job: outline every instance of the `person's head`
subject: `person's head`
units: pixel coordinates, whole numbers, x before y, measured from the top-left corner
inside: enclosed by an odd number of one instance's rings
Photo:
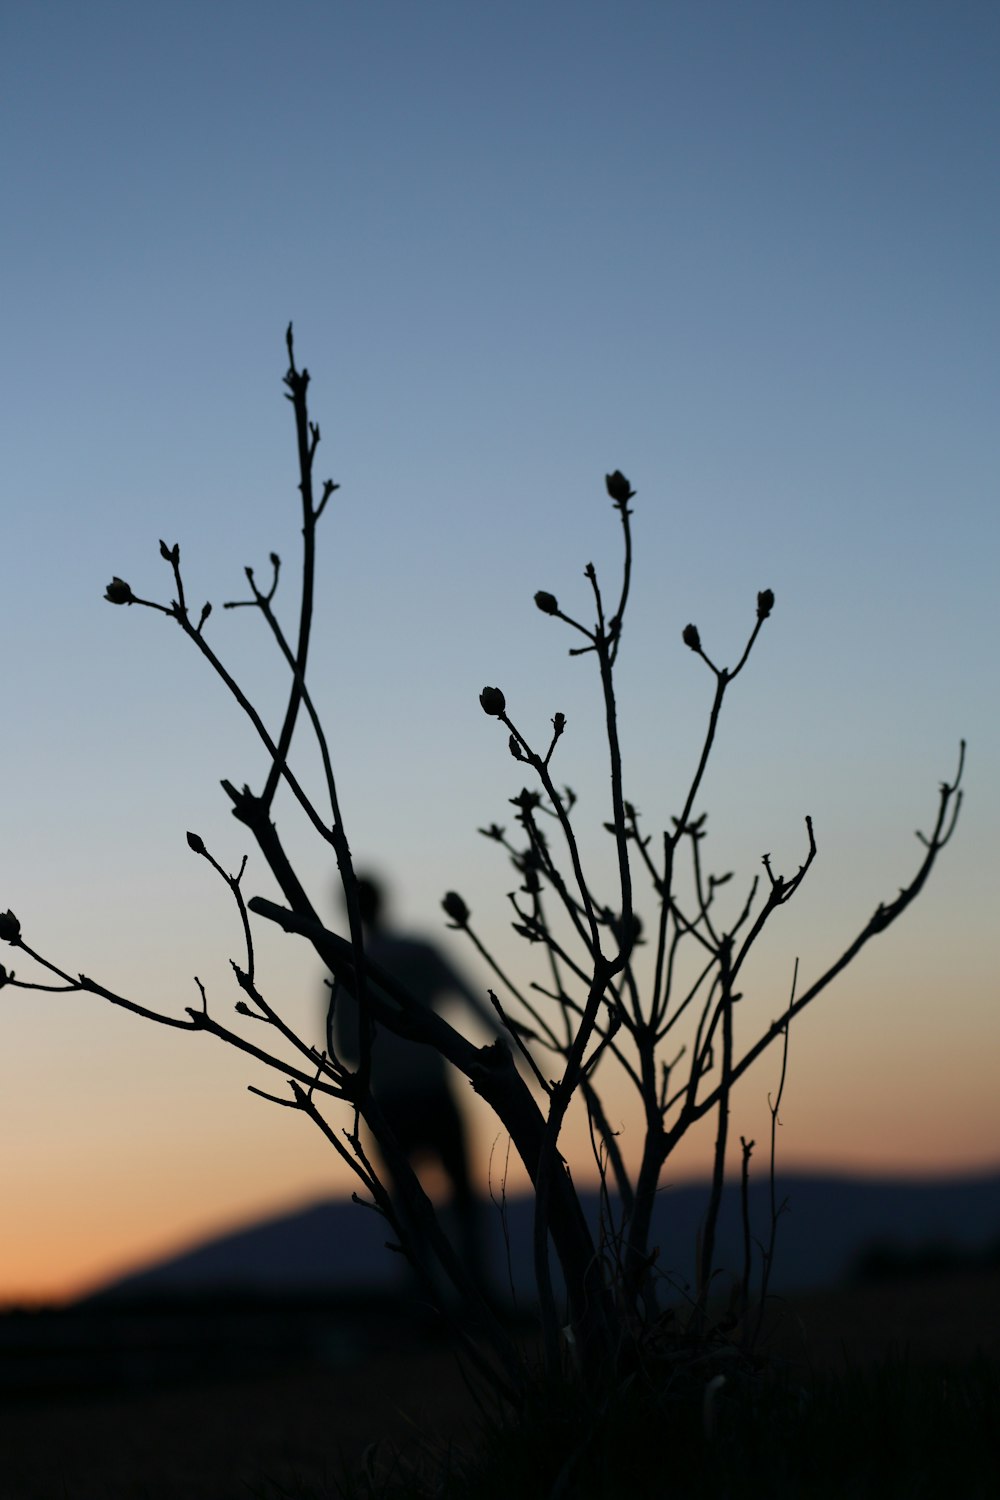
[[[358,874],[357,880],[359,907],[363,925],[374,930],[379,924],[384,908],[384,891],[380,882],[372,876],[365,874]]]

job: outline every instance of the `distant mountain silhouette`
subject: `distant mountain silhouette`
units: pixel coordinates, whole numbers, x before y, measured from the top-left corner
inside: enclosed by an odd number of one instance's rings
[[[927,1246],[948,1247],[957,1254],[983,1253],[1000,1242],[1000,1172],[982,1176],[926,1180],[856,1179],[842,1176],[786,1175],[777,1179],[777,1201],[789,1204],[779,1223],[771,1290],[789,1292],[834,1285],[848,1276],[864,1252],[877,1244],[905,1258]],[[345,1200],[328,1200],[215,1238],[133,1273],[93,1293],[88,1301],[166,1293],[330,1293],[387,1291],[398,1285],[406,1269],[402,1259],[386,1250],[387,1227],[377,1215]],[[661,1246],[658,1266],[680,1290],[693,1281],[696,1238],[708,1198],[703,1183],[664,1188],[658,1200],[651,1242]],[[506,1203],[506,1238],[510,1247],[510,1277],[500,1210],[488,1203],[489,1255],[498,1288],[512,1281],[518,1299],[531,1301],[531,1199],[511,1198]],[[742,1234],[738,1188],[734,1183],[724,1193],[715,1261],[726,1273],[738,1275],[742,1267]],[[750,1185],[751,1234],[766,1243],[770,1224],[767,1180]],[[584,1194],[586,1211],[595,1226],[598,1219],[598,1195]],[[759,1250],[755,1248],[754,1277],[759,1274]]]

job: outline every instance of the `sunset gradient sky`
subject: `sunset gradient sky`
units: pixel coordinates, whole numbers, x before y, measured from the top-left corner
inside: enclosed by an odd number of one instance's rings
[[[102,602],[112,573],[149,598],[172,597],[157,541],[180,542],[190,596],[215,601],[211,638],[273,723],[285,683],[257,617],[218,609],[276,549],[288,564],[279,598],[291,623],[297,532],[293,427],[281,386],[290,318],[323,435],[317,471],[342,485],[323,519],[313,690],[327,714],[355,856],[391,873],[400,921],[433,934],[484,988],[485,968],[443,928],[440,895],[457,887],[508,965],[537,973],[509,927],[510,873],[476,827],[506,821],[523,778],[476,699],[484,682],[502,686],[515,720],[539,740],[556,709],[568,715],[557,773],[577,791],[584,849],[610,898],[607,780],[592,659],[568,660],[569,633],[531,604],[541,587],[587,617],[586,562],[614,586],[620,541],[602,475],[621,466],[636,489],[634,594],[619,666],[627,789],[655,835],[679,809],[711,702],[711,677],[679,638],[693,619],[710,654],[734,664],[765,586],[778,603],[728,707],[704,792],[711,868],[728,871],[734,917],[765,850],[788,875],[804,856],[803,815],[814,817],[820,857],[763,948],[739,1020],[748,1039],[784,1006],[796,955],[807,983],[912,874],[962,735],[969,741],[964,817],[923,898],[797,1025],[782,1116],[780,1164],[914,1175],[1000,1164],[998,981],[992,956],[1000,840],[998,640],[1000,425],[1000,9],[990,2],[507,0],[505,4],[232,0],[164,5],[8,3],[0,15],[0,127],[3,135],[2,768],[0,903],[18,914],[27,941],[64,966],[174,1015],[196,1001],[195,973],[220,1016],[231,1012],[241,932],[225,890],[183,838],[194,828],[228,869],[251,852],[248,893],[275,894],[217,783],[261,783],[265,756],[205,666],[164,617]],[[268,1079],[210,1039],[154,1027],[91,999],[7,989],[0,996],[0,1299],[64,1296],[204,1234],[352,1186],[308,1123],[246,1093]],[[292,940],[262,933],[260,958],[270,997],[315,1033],[320,975]],[[732,1130],[763,1139],[779,1059],[769,1055],[736,1094]],[[276,818],[332,918],[332,871],[287,800]],[[639,1137],[626,1090],[608,1086],[626,1153]],[[564,1148],[581,1179],[594,1171],[577,1125]],[[484,1164],[497,1131],[475,1100],[476,1147]],[[707,1165],[704,1135],[675,1164],[686,1178]]]

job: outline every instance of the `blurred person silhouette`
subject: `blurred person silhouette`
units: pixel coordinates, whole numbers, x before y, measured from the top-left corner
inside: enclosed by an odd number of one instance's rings
[[[477,1281],[485,1288],[487,1280],[482,1241],[481,1206],[470,1176],[466,1127],[449,1079],[449,1066],[435,1049],[395,1035],[385,1027],[378,1027],[372,1050],[371,1089],[402,1153],[411,1164],[428,1157],[438,1163],[448,1182],[459,1242],[456,1246]],[[458,999],[496,1035],[496,1017],[436,946],[421,937],[392,930],[386,923],[384,885],[369,873],[356,876],[366,955],[405,987],[420,1005],[435,1010],[446,1000]],[[335,988],[333,1039],[337,1055],[348,1066],[356,1066],[360,1057],[359,1011],[356,1001],[341,985]]]

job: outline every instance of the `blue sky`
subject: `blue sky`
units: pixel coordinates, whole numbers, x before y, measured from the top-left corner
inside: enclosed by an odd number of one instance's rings
[[[633,797],[655,828],[678,810],[712,688],[679,636],[690,619],[719,660],[737,659],[760,587],[773,587],[778,605],[733,700],[705,792],[719,867],[752,875],[765,848],[789,871],[801,858],[803,814],[815,817],[821,859],[763,960],[761,1017],[777,1009],[796,955],[818,967],[908,876],[962,734],[970,744],[964,823],[920,907],[802,1025],[799,1093],[788,1091],[787,1159],[907,1167],[988,1163],[998,1156],[996,981],[984,938],[995,922],[998,510],[1000,14],[991,4],[402,4],[52,4],[8,4],[0,18],[3,244],[4,781],[0,895],[42,950],[123,990],[178,1011],[201,974],[224,1012],[238,932],[182,837],[193,826],[230,867],[245,851],[217,781],[260,779],[263,759],[200,663],[161,618],[101,602],[112,573],[149,597],[171,596],[157,540],[180,541],[189,592],[217,603],[242,594],[242,566],[282,552],[289,608],[297,532],[291,412],[281,398],[285,324],[292,318],[323,436],[317,468],[342,484],[324,519],[314,684],[330,719],[355,853],[393,869],[401,919],[433,930],[442,891],[457,886],[509,960],[504,871],[474,828],[497,818],[522,781],[476,698],[484,682],[501,684],[517,722],[540,735],[556,708],[568,714],[560,774],[579,791],[590,855],[603,861],[606,783],[593,680],[531,601],[538,587],[585,613],[584,563],[615,577],[618,538],[602,475],[621,466],[637,489],[635,597],[620,664],[623,735]],[[325,1154],[242,1092],[246,1066],[118,1015],[5,991],[2,1008],[4,1152],[0,1172],[19,1227],[17,1277],[69,1213],[81,1277],[101,1260],[339,1182]],[[257,620],[216,609],[212,638],[273,716],[283,683]],[[315,972],[274,944],[275,981],[306,1023],[315,1004]],[[288,838],[319,889],[330,874],[284,805]],[[119,1236],[110,1251],[91,1226],[95,1203]],[[169,1214],[143,1181],[175,1179]],[[760,1078],[746,1107],[760,1111],[770,1079]]]

